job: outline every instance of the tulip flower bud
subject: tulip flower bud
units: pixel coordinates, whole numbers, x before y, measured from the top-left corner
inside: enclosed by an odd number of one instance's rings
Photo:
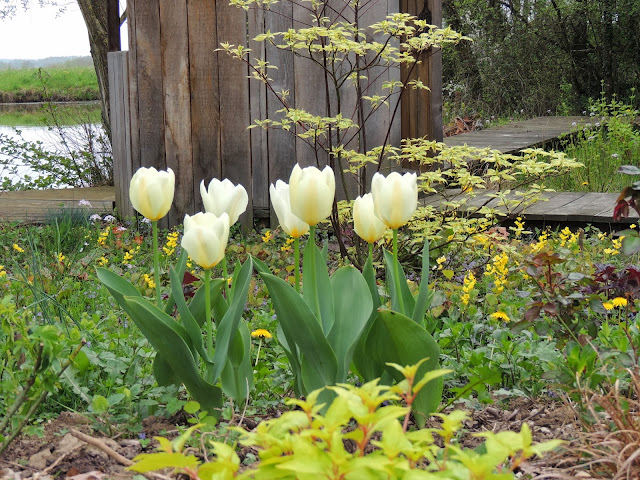
[[[216,265],[224,258],[230,229],[229,217],[225,212],[218,218],[212,213],[203,213],[201,212],[193,216],[185,215],[184,222],[184,235],[181,242],[181,246],[187,251],[192,260],[204,269],[208,270],[212,268]]]
[[[356,234],[369,243],[372,243],[380,239],[386,231],[387,227],[374,213],[374,207],[372,195],[369,193],[355,199],[353,210],[354,227]]]
[[[200,188],[201,195],[206,212],[212,213],[217,216],[221,216],[225,212],[229,215],[230,226],[236,223],[240,215],[246,210],[248,203],[248,193],[242,185],[235,186],[230,180],[226,179],[222,181],[215,178],[210,181],[208,189],[205,187],[204,180],[201,181]]]
[[[371,191],[373,199],[374,209],[375,215],[384,223],[392,229],[397,229],[407,223],[417,208],[418,197],[417,182],[417,177],[416,173],[406,173],[402,175],[397,172],[392,172],[386,178],[382,175],[378,173],[374,174],[371,184]]]
[[[301,168],[296,164],[293,169],[289,182],[290,194],[290,203],[292,213],[310,226],[314,226],[325,219],[331,214],[335,193],[335,177],[333,171],[328,165],[321,171],[315,167],[309,167]]]
[[[142,167],[136,171],[131,180],[129,192],[130,196],[130,200],[135,210],[150,220],[156,221],[164,217],[168,212],[171,207],[174,195],[175,177],[174,172],[169,168],[165,171],[159,171],[152,167],[148,168]]]
[[[291,212],[290,197],[290,186],[281,180],[278,180],[275,185],[271,184],[270,189],[270,196],[272,204],[281,226],[288,235],[294,238],[298,238],[309,231],[309,225],[298,218]]]

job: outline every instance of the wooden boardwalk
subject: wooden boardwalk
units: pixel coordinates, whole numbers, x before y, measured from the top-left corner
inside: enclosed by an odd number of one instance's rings
[[[16,222],[39,223],[62,213],[72,211],[86,211],[90,214],[114,214],[115,190],[111,185],[104,187],[76,188],[0,192],[0,222]],[[89,201],[90,205],[80,205],[81,200]]]
[[[428,196],[420,200],[423,206],[432,205],[439,209],[444,197],[449,201],[461,202],[468,197],[465,204],[460,210],[474,211],[483,206],[494,209],[503,214],[508,214],[511,219],[521,215],[525,220],[538,223],[554,225],[561,224],[591,224],[604,228],[611,225],[619,226],[638,222],[638,217],[635,211],[630,210],[630,217],[614,222],[613,213],[618,193],[554,192],[542,193],[540,200],[534,204],[524,207],[514,202],[506,206],[502,200],[487,196],[492,192],[477,194],[472,198],[458,189],[446,191],[444,196],[439,194]],[[515,196],[511,194],[506,199],[515,200]]]
[[[566,192],[562,193],[545,193],[542,200],[526,208],[518,207],[506,208],[485,194],[480,194],[469,200],[465,208],[472,209],[485,205],[513,215],[522,215],[529,221],[551,224],[581,224],[610,225],[614,223],[612,215],[618,193],[589,193]],[[41,222],[64,209],[85,209],[91,213],[105,214],[114,212],[115,194],[115,187],[93,187],[80,189],[40,190],[13,192],[0,192],[0,222]],[[505,153],[515,153],[524,148],[548,145],[562,135],[574,129],[574,124],[584,124],[594,120],[584,117],[541,117],[531,120],[514,122],[501,126],[446,138],[444,142],[447,146],[458,146],[465,145],[482,148],[490,147]],[[436,204],[443,201],[443,196],[433,195],[420,200],[425,204]],[[458,191],[447,190],[447,195],[459,201],[463,194]],[[638,218],[632,210],[631,218],[622,220],[619,224],[638,222]],[[90,202],[91,207],[78,205],[81,199]]]
[[[504,125],[457,135],[445,138],[443,142],[448,146],[461,146],[466,145],[471,147],[484,148],[489,147],[504,153],[515,154],[524,148],[545,146],[557,140],[561,135],[569,133],[579,124],[584,124],[595,121],[587,117],[565,117],[550,116],[546,117],[540,117],[528,120],[511,122]]]

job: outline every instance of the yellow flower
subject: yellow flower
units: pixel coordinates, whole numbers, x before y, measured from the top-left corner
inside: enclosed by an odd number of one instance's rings
[[[502,320],[505,322],[509,322],[510,320],[509,316],[504,312],[502,311],[497,311],[497,312],[490,314],[490,318],[497,320]]]
[[[265,243],[268,243],[272,238],[272,232],[269,230],[267,230],[262,237],[262,241]]]
[[[590,184],[586,181],[585,181],[583,182],[582,183],[583,186],[589,185]]]
[[[65,257],[62,253],[58,253],[57,255],[57,259],[59,263],[63,263],[65,259]]]
[[[464,278],[463,285],[462,289],[464,293],[461,297],[461,301],[465,306],[469,304],[471,293],[473,290],[476,283],[476,279],[473,272],[469,272],[469,274]]]
[[[626,299],[622,297],[615,297],[611,302],[614,307],[626,307],[628,303],[627,299]]]
[[[129,261],[133,259],[134,255],[133,255],[130,250],[129,252],[125,252],[125,253],[122,264],[127,264]]]
[[[150,289],[154,289],[156,285],[154,281],[148,274],[144,274],[143,277],[145,282]]]
[[[103,256],[97,260],[98,265],[100,266],[104,266],[108,264],[108,259]]]
[[[273,337],[272,336],[271,334],[268,330],[264,329],[258,329],[251,332],[251,336],[254,338],[265,338],[269,339]]]
[[[636,224],[632,224],[628,227],[631,229],[633,229],[637,228],[637,225]]]
[[[13,245],[13,249],[20,253],[23,253],[24,251],[25,250],[18,245],[19,244],[14,243]]]
[[[608,311],[613,310],[614,306],[612,302],[604,302],[603,305],[604,309]]]
[[[7,273],[4,268],[4,266],[0,266],[0,278],[6,277]]]

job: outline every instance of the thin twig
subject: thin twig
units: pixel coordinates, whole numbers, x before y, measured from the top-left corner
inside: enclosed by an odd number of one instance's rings
[[[133,465],[133,461],[125,457],[117,452],[107,445],[102,441],[98,439],[85,434],[74,429],[71,429],[70,432],[73,436],[79,439],[100,449],[119,463],[125,466],[129,466]]]

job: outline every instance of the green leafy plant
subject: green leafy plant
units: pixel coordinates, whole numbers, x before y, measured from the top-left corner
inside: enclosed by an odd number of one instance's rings
[[[405,379],[393,387],[381,385],[375,380],[358,387],[346,384],[330,387],[335,397],[328,406],[320,402],[321,391],[312,391],[305,400],[291,399],[287,402],[298,409],[284,413],[278,418],[262,422],[251,432],[234,428],[240,435],[239,444],[259,450],[259,460],[245,469],[240,470],[240,460],[233,447],[219,442],[209,442],[215,458],[204,464],[184,450],[186,438],[195,431],[191,428],[173,442],[157,437],[160,452],[139,455],[131,469],[142,473],[169,467],[194,479],[212,480],[221,478],[290,479],[393,478],[414,479],[449,478],[500,479],[515,478],[513,471],[525,460],[557,448],[563,442],[556,440],[533,444],[530,428],[524,423],[520,432],[489,432],[478,435],[485,438],[484,449],[471,450],[460,447],[455,441],[467,414],[457,410],[449,414],[439,414],[442,424],[433,428],[409,431],[407,420],[412,408],[411,400],[432,381],[447,372],[440,370],[430,372],[423,377],[415,377],[419,365],[407,366],[393,365]],[[405,399],[406,407],[396,404],[401,399]],[[435,437],[441,438],[441,447],[436,442]]]

